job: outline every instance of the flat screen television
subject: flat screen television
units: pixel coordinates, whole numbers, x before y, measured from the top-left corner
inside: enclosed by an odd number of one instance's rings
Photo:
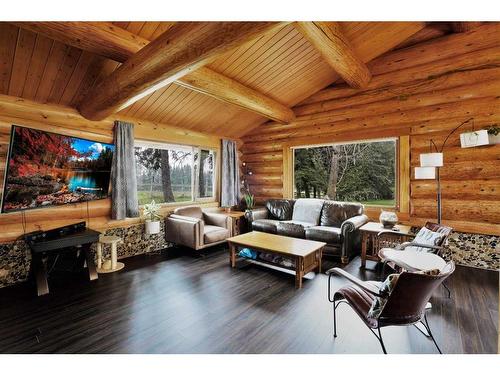
[[[5,173],[1,212],[5,213],[28,209],[46,207],[82,202],[106,198],[109,190],[112,160],[115,147],[111,144],[93,141],[20,126],[13,125],[12,129]]]

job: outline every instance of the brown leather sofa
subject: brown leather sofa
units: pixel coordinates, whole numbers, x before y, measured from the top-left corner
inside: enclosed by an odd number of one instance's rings
[[[342,257],[342,262],[346,263],[359,251],[360,247],[359,227],[368,222],[368,217],[364,213],[364,205],[357,203],[341,202],[328,200],[303,198],[295,200],[287,199],[273,199],[267,201],[265,207],[252,210],[248,212],[247,219],[250,223],[252,230],[294,237],[327,242],[324,253]]]
[[[201,208],[197,206],[186,206],[188,207],[177,208],[171,215],[166,218],[166,241],[198,250],[225,242],[230,235],[230,219],[225,215],[215,213],[203,212]]]

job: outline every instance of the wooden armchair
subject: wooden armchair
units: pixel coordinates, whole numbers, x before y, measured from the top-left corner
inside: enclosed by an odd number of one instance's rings
[[[418,233],[416,239],[411,242],[405,242],[393,248],[383,248],[379,250],[378,254],[383,263],[383,268],[382,275],[384,276],[387,264],[396,269],[415,271],[434,269],[441,269],[447,264],[443,258],[444,250],[447,240],[453,229],[450,227],[439,224],[428,222],[424,227],[431,231],[444,235],[437,244],[433,245],[418,242]],[[451,292],[444,282],[443,285],[448,292],[450,298]],[[380,237],[386,235],[385,231],[381,231],[378,235]]]
[[[358,315],[378,340],[385,355],[387,354],[380,328],[396,325],[413,325],[426,336],[432,340],[440,355],[442,353],[433,336],[425,314],[425,308],[435,289],[448,277],[454,272],[455,268],[454,262],[450,261],[438,275],[429,275],[418,273],[404,272],[400,274],[392,291],[389,295],[383,295],[375,284],[361,280],[339,268],[332,268],[326,272],[329,276],[328,285],[328,300],[333,303],[333,335],[337,338],[337,323],[336,310],[339,304],[343,302],[349,305]],[[378,318],[373,318],[368,315],[371,305],[376,297],[385,297],[387,300]],[[349,280],[355,285],[342,287],[331,296],[331,280],[334,275],[339,275]],[[424,326],[426,333],[421,329],[420,324]]]

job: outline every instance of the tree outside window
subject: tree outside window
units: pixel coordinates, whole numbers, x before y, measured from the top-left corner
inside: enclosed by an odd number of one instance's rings
[[[294,149],[294,194],[296,198],[302,197],[311,198],[324,198],[341,201],[356,201],[367,205],[396,206],[396,140],[386,140],[359,143],[339,144]]]
[[[159,203],[191,202],[198,198],[209,198],[214,197],[213,191],[215,155],[214,151],[199,149],[192,147],[176,147],[172,145],[150,146],[146,144],[139,144],[135,149],[136,168],[139,204],[143,205],[154,200]],[[198,160],[201,156],[202,169],[198,172]]]

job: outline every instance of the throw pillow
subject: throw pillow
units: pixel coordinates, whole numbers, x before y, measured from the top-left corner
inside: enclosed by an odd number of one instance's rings
[[[429,245],[436,246],[440,244],[445,235],[441,233],[434,232],[424,227],[422,227],[415,237],[412,242]],[[415,246],[410,246],[406,248],[406,250],[419,251],[430,252],[433,250],[428,248]]]
[[[384,297],[375,297],[369,310],[367,316],[371,318],[377,319],[380,315],[386,303],[389,296],[394,289],[396,285],[397,281],[399,277],[399,274],[390,274],[386,279],[381,285],[379,289],[380,294]]]

